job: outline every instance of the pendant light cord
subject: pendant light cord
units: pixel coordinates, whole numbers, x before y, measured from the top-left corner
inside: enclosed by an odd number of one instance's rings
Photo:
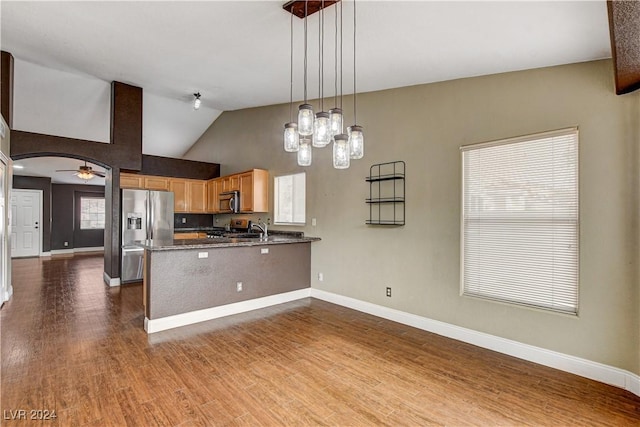
[[[290,109],[290,118],[289,123],[293,122],[293,48],[294,44],[293,35],[293,14],[291,14],[290,23]]]
[[[308,25],[307,27],[308,9],[308,0],[305,0],[305,9],[304,32],[304,103],[307,104],[307,31]]]
[[[324,111],[323,100],[323,70],[323,41],[324,19],[324,0],[322,0],[319,21],[319,30],[318,32],[319,36],[318,43],[319,51],[318,49],[319,63],[319,78],[318,85],[319,89],[320,107],[320,111]]]
[[[340,108],[343,109],[343,3],[344,2],[340,1],[340,57]]]
[[[338,88],[337,80],[338,70],[338,9],[336,5],[334,17],[335,17],[334,22],[334,104],[337,108]]]
[[[353,29],[354,43],[353,41],[354,49],[354,56],[353,60],[354,72],[353,76],[354,80],[354,86],[353,84],[354,90],[354,124],[357,125],[357,100],[356,77],[356,0],[353,0],[353,14],[354,12],[353,21]]]

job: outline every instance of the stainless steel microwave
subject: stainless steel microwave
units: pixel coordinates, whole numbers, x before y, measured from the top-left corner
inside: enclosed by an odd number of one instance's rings
[[[238,213],[240,209],[240,195],[238,191],[231,191],[227,192],[219,193],[218,200],[218,211],[221,213]]]

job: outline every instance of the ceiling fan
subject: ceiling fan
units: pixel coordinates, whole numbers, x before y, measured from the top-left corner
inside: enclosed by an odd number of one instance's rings
[[[91,166],[88,166],[85,160],[85,164],[80,166],[77,170],[56,170],[56,172],[76,172],[74,173],[77,177],[86,181],[91,179],[96,176],[101,177],[105,177],[105,172],[94,171]]]

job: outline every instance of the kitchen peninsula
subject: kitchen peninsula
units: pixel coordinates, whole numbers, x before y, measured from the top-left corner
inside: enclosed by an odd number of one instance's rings
[[[140,245],[145,249],[144,262],[143,297],[145,309],[144,326],[147,334],[303,298],[309,295],[310,284],[311,242],[321,240],[313,237],[301,237],[284,234],[273,234],[266,239],[250,238],[184,239],[160,242],[152,241]]]

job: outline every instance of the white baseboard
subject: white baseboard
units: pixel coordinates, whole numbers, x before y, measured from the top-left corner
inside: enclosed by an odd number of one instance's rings
[[[104,251],[104,247],[103,246],[101,247],[88,247],[74,248],[73,251],[74,253],[91,252],[102,252]]]
[[[103,279],[105,283],[112,287],[116,286],[120,286],[121,284],[120,278],[112,278],[105,272],[103,272]]]
[[[305,288],[300,290],[259,298],[191,312],[150,320],[145,317],[144,322],[144,329],[149,334],[214,319],[227,316],[246,312],[292,301],[309,297],[311,292],[310,288]]]
[[[40,257],[51,257],[51,252],[49,251],[47,252],[42,252],[40,253]]]
[[[79,253],[88,252],[103,252],[105,247],[82,247],[78,248],[60,249],[52,250],[49,252],[49,256],[54,255],[59,255]],[[40,254],[44,257],[45,255]]]
[[[56,250],[51,250],[50,253],[52,256],[55,255],[61,255],[72,254],[74,253],[74,249],[58,249]]]
[[[621,388],[640,396],[640,376],[625,370],[596,362],[503,338],[446,323],[348,297],[316,289],[311,289],[311,297],[329,302],[373,315],[464,342],[529,361],[564,371]]]
[[[11,297],[13,293],[13,288],[10,284],[8,288],[8,289],[2,293],[2,303],[8,301]]]

